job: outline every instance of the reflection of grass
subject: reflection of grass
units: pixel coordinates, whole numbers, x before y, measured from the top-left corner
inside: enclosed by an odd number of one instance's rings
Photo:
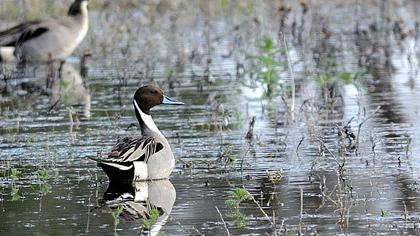
[[[234,224],[238,227],[242,229],[246,227],[248,223],[248,217],[241,212],[240,213],[239,207],[241,202],[251,199],[251,196],[249,192],[244,188],[236,188],[235,190],[230,192],[230,196],[228,200],[224,201],[229,208],[229,214],[228,214],[233,220]]]

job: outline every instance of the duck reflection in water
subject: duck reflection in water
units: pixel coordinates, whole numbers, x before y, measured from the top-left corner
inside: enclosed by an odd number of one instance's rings
[[[163,180],[149,181],[121,182],[110,181],[107,189],[102,199],[99,199],[99,209],[106,212],[110,211],[113,212],[117,209],[123,209],[119,217],[127,221],[139,220],[140,226],[142,234],[157,235],[160,230],[167,220],[173,207],[176,197],[176,192],[174,187],[168,179]],[[147,220],[151,224],[149,228],[143,223]],[[158,213],[157,219],[155,218]]]

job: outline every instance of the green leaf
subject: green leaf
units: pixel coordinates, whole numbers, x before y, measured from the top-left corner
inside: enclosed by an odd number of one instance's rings
[[[152,208],[149,214],[149,218],[147,219],[143,219],[143,225],[144,229],[149,230],[157,221],[159,216],[159,212],[156,208]]]
[[[50,179],[52,176],[51,172],[48,169],[44,168],[40,170],[38,170],[38,177],[42,180]]]
[[[12,180],[16,180],[19,179],[20,176],[22,172],[17,169],[13,168],[11,170],[10,176]]]

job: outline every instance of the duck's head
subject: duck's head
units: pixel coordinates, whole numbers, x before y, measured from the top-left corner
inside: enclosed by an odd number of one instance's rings
[[[70,7],[68,13],[69,16],[73,16],[77,15],[82,14],[85,12],[87,13],[88,0],[75,0],[71,6]]]
[[[184,103],[168,97],[164,95],[162,90],[158,87],[153,85],[145,85],[147,86],[140,87],[136,92],[134,96],[134,103],[135,109],[140,108],[143,113],[150,115],[150,109],[155,106],[162,104],[171,105],[183,105]]]

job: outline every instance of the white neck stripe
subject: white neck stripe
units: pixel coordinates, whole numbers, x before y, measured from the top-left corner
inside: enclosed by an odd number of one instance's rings
[[[139,107],[135,99],[134,101],[135,107],[139,113],[141,117],[141,118],[147,127],[153,131],[157,133],[163,137],[163,135],[157,127],[151,116],[144,113]]]

